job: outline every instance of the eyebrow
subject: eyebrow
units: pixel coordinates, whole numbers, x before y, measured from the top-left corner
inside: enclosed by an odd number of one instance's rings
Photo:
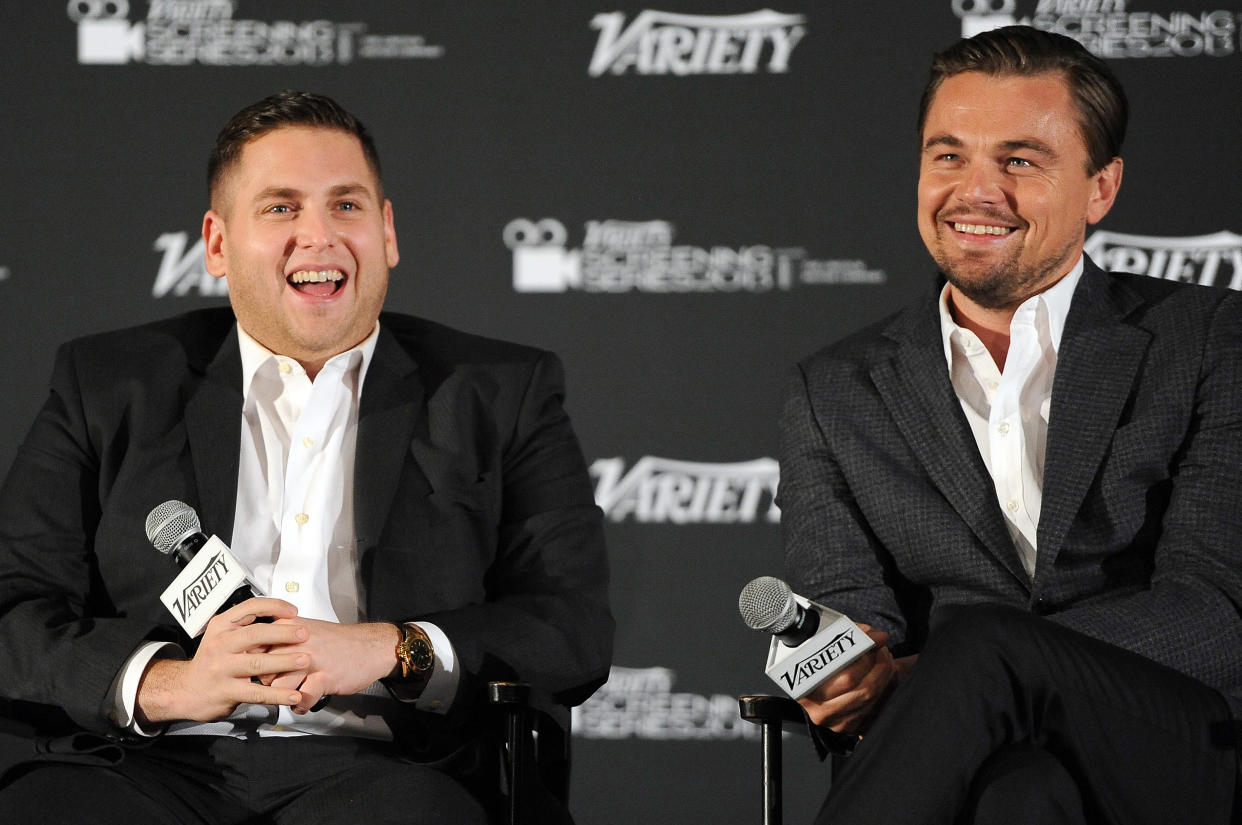
[[[1002,150],[1006,152],[1021,150],[1035,152],[1049,158],[1055,158],[1059,155],[1048,145],[1040,141],[1032,139],[1015,139],[1001,142],[998,146]],[[924,150],[936,147],[960,148],[965,145],[964,141],[953,135],[945,133],[928,137],[923,146]]]
[[[303,191],[292,187],[280,186],[270,186],[257,193],[254,199],[255,203],[273,199],[296,199],[306,196]],[[332,198],[362,194],[371,195],[371,189],[362,183],[346,183],[333,186],[328,191],[328,195]]]

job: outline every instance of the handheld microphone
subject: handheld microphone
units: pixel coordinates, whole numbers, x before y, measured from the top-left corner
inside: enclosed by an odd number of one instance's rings
[[[739,611],[748,627],[772,634],[765,673],[792,698],[801,698],[874,646],[873,640],[844,615],[796,595],[783,580],[767,576],[754,579],[743,588],[739,597]]]
[[[191,506],[176,500],[169,500],[159,505],[148,514],[145,525],[147,537],[158,552],[172,557],[182,569],[171,585],[161,594],[161,600],[191,638],[201,634],[209,620],[216,614],[259,594],[259,590],[251,584],[249,572],[220,539],[203,535],[198,515]]]
[[[770,633],[788,647],[796,647],[814,635],[818,629],[820,616],[818,612],[806,609],[798,604],[790,587],[782,580],[769,576],[763,576],[750,581],[740,593],[738,605],[743,621],[751,629]]]

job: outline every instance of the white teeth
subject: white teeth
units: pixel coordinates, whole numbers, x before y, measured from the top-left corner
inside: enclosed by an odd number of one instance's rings
[[[1014,230],[1008,227],[989,225],[959,223],[955,222],[953,226],[956,231],[969,234],[980,235],[1005,235]]]
[[[338,282],[344,278],[343,274],[338,270],[302,270],[292,274],[289,278],[290,283],[320,283],[328,281]]]

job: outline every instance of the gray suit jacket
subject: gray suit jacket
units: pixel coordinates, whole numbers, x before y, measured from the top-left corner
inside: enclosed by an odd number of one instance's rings
[[[935,302],[940,288],[894,316],[824,349],[799,364],[786,397],[781,426],[781,505],[788,579],[796,592],[888,632],[899,653],[917,651],[936,612],[950,605],[989,602],[1018,605],[1187,673],[1227,694],[1237,713],[1242,706],[1242,333],[1242,294],[1104,272],[1088,259],[1064,329],[1052,393],[1035,576],[1028,579],[1004,522],[993,485],[949,379]]]

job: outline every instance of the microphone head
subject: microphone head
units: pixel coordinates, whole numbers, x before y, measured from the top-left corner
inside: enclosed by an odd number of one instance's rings
[[[792,626],[797,619],[798,607],[791,589],[785,582],[774,577],[766,576],[754,579],[743,588],[739,597],[739,610],[744,621],[748,627],[775,635],[782,633]]]
[[[151,510],[145,521],[145,529],[148,539],[159,552],[166,555],[172,554],[186,537],[201,531],[200,520],[195,510],[189,505],[177,500],[168,500]]]

